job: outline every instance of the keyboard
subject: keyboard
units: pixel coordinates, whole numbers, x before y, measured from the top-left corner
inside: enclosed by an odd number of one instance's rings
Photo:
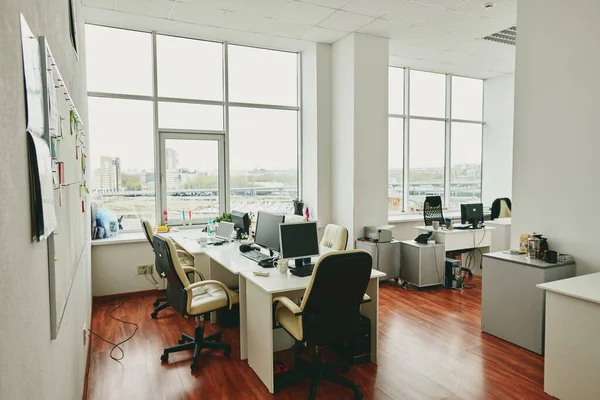
[[[290,272],[294,275],[303,277],[308,276],[312,274],[314,268],[314,264],[306,264],[301,267],[289,268]]]
[[[256,250],[252,250],[250,251],[241,253],[243,256],[254,261],[258,262],[271,258],[270,256]]]

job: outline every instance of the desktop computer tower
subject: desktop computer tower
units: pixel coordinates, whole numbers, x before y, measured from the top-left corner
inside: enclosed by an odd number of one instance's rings
[[[356,365],[368,362],[371,358],[371,323],[369,319],[361,315],[360,319],[357,325],[357,329],[352,332],[351,336],[331,345],[331,350],[348,363],[352,365]]]
[[[446,258],[445,266],[445,270],[444,279],[445,277],[444,287],[447,289],[461,289],[463,286],[462,275],[462,271],[461,269],[462,265],[461,260],[450,258]]]

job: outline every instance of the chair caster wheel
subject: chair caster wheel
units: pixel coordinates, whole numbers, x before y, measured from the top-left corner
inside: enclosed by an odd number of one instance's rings
[[[154,313],[151,313],[151,318],[155,319],[156,318],[158,314],[156,312],[152,312]]]
[[[168,356],[169,358],[168,354],[164,353],[166,354],[161,355],[161,362],[164,363],[168,362]]]
[[[182,338],[178,339],[177,343],[181,345],[187,342]]]
[[[213,334],[215,335],[211,337],[210,340],[211,341],[217,342],[221,340],[222,336],[222,334],[223,333],[219,332],[215,334]]]
[[[399,278],[397,277],[395,278],[394,279],[395,283],[398,283],[399,282]]]
[[[158,307],[160,303],[157,301],[156,300],[153,304],[153,306],[154,308]]]
[[[224,351],[223,355],[227,358],[229,358],[231,355],[231,348],[229,348],[225,350]]]
[[[190,367],[192,372],[196,371],[198,370],[198,366],[196,362],[194,362],[190,365],[192,366]]]
[[[356,392],[354,398],[355,400],[359,400],[363,399],[364,395],[360,392]]]

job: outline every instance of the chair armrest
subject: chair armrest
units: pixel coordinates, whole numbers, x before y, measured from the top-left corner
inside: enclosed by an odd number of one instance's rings
[[[232,307],[232,296],[230,290],[226,285],[219,281],[213,280],[202,280],[204,281],[192,283],[184,289],[188,291],[188,295],[192,297],[192,290],[206,285],[213,284],[220,286],[223,288],[226,294],[228,302],[228,308],[231,309]]]
[[[362,298],[361,304],[368,303],[372,301],[372,299],[366,294],[364,294],[363,299]]]
[[[295,303],[290,299],[289,298],[284,296],[280,296],[273,299],[274,310],[276,308],[278,303],[280,303],[291,311],[294,315],[295,316],[300,316],[303,314],[303,310]]]
[[[205,279],[201,272],[197,269],[193,267],[186,266],[182,266],[183,271],[186,273],[194,272],[195,273],[200,277],[201,281],[204,281]]]

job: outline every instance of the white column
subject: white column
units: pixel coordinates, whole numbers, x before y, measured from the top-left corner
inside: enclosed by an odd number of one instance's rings
[[[359,34],[353,34],[333,44],[332,59],[332,201],[332,221],[349,229],[349,248],[353,248],[354,239],[362,235],[364,226],[385,224],[387,220],[387,182],[388,160],[387,154],[388,122],[388,72],[389,54],[388,39]]]

